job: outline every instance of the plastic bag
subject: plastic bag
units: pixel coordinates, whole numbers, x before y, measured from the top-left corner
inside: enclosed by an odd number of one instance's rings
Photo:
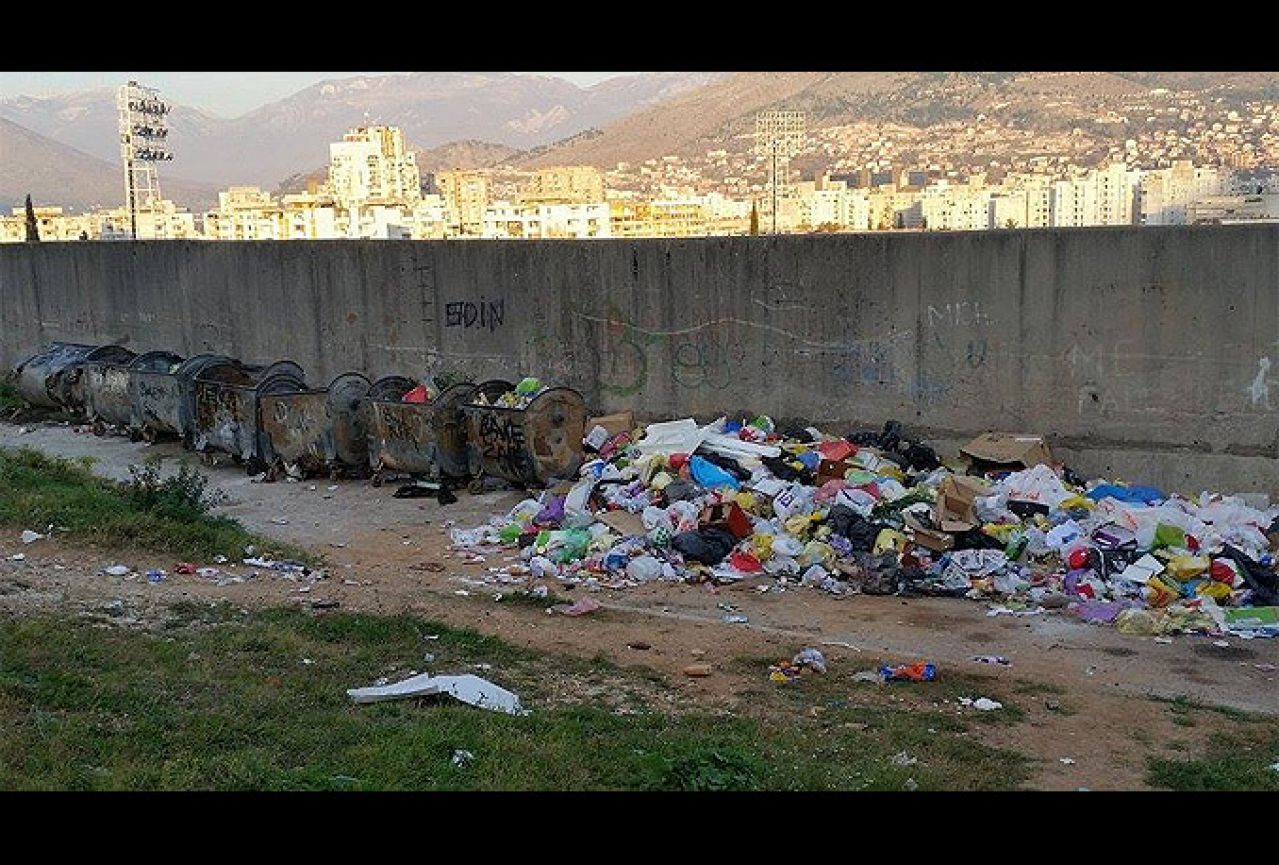
[[[690,470],[694,479],[704,487],[715,488],[729,487],[735,490],[739,489],[740,483],[734,476],[724,469],[699,456],[693,456],[690,460]]]
[[[594,517],[589,506],[590,495],[595,485],[594,479],[581,481],[572,487],[564,501],[564,513],[562,525],[568,528],[584,528],[594,522]]]

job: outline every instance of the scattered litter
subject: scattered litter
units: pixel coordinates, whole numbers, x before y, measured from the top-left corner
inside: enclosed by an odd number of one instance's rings
[[[454,590],[454,594],[458,596],[469,597],[471,593],[467,590],[463,589]]]
[[[706,677],[711,675],[712,669],[709,664],[701,663],[684,666],[683,671],[684,675],[691,677]]]
[[[635,650],[645,651],[651,649],[651,644],[641,641],[634,641],[627,644],[628,648]]]
[[[310,658],[303,658],[301,662],[304,666],[305,665],[309,666],[315,664],[314,660]]]
[[[916,780],[912,778],[908,778],[904,783],[903,788],[909,791],[914,791],[918,789],[918,784]]]
[[[905,767],[906,766],[916,765],[918,762],[917,758],[910,756],[905,751],[901,751],[890,758],[890,762],[894,765]]]
[[[1163,644],[1172,644],[1173,640],[1169,637],[1154,637],[1153,640],[1154,643]]]
[[[458,749],[453,751],[451,762],[454,767],[462,767],[474,759],[474,754],[467,750]]]
[[[317,610],[322,609],[331,609],[340,607],[340,602],[333,600],[321,600],[317,599],[310,602],[310,607]]]
[[[1274,672],[1278,669],[1275,664],[1265,663],[1254,663],[1253,667],[1258,670],[1264,672]]]
[[[827,641],[822,641],[820,645],[844,648],[855,651],[860,652],[863,650],[862,649],[848,642],[842,641],[835,641],[829,640]]]
[[[1003,708],[1003,704],[985,697],[974,699],[964,697],[960,699],[960,703],[965,706],[970,706],[981,711],[991,711]]]
[[[480,677],[470,674],[451,676],[433,676],[429,674],[420,674],[390,685],[351,689],[346,692],[356,704],[361,704],[442,694],[447,694],[460,701],[480,708],[516,715],[528,715],[528,711],[521,706],[517,695]]]
[[[980,655],[972,657],[972,661],[980,663],[1008,667],[1012,666],[1012,662],[1005,657],[997,655]]]
[[[857,672],[853,677],[853,681],[864,682],[880,683],[884,680],[878,671],[871,670]]]
[[[220,572],[219,569],[212,567],[202,567],[197,569],[195,574],[203,578],[213,578],[218,576]]]
[[[271,524],[280,525],[288,525],[290,521],[286,518],[278,517],[274,517],[269,520]]]
[[[1230,643],[1225,640],[1216,640],[1212,643],[1215,647],[1222,648],[1230,648]]]
[[[23,544],[30,544],[49,536],[28,529],[23,531],[21,534],[21,540]]]
[[[23,553],[18,553],[9,556],[8,559],[12,561],[20,562],[26,560],[26,555]]]
[[[732,624],[747,623],[749,620],[746,615],[736,614],[726,614],[723,618],[724,622]]]
[[[197,568],[195,564],[187,562],[183,562],[175,565],[175,573],[181,575],[195,575],[197,572]]]
[[[886,664],[880,668],[879,674],[883,681],[904,681],[923,682],[935,680],[935,664],[924,662],[892,666]]]
[[[164,570],[149,570],[146,574],[147,578],[150,583],[157,583],[165,581],[167,574]]]
[[[1067,757],[1059,758],[1059,762],[1065,765],[1075,765],[1076,761],[1072,758]]]
[[[130,567],[122,565],[113,565],[105,568],[105,574],[112,576],[125,576],[132,572]]]
[[[563,604],[553,606],[550,609],[568,616],[575,617],[589,614],[601,609],[603,605],[594,599],[588,596],[584,596],[571,605]]]

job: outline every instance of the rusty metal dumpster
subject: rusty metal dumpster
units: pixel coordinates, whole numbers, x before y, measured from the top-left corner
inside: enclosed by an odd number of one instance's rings
[[[473,383],[459,383],[443,390],[430,403],[407,403],[401,400],[417,384],[411,380],[396,376],[380,379],[370,390],[366,403],[368,411],[368,449],[373,485],[380,485],[386,478],[399,475],[440,480],[465,480],[473,475],[468,458],[466,423],[460,407],[472,399],[478,390]],[[513,387],[509,382],[494,380],[480,386],[491,399]]]
[[[260,428],[259,399],[268,394],[308,391],[301,368],[291,361],[281,361],[266,367],[250,367],[235,363],[212,363],[205,366],[195,378],[194,419],[192,446],[197,452],[209,454],[219,452],[228,454],[238,463],[246,463],[251,474],[263,471],[268,467],[268,446]]]
[[[131,372],[131,387],[136,408],[135,425],[143,439],[154,442],[161,437],[176,437],[182,439],[186,447],[191,448],[194,428],[194,379],[205,367],[215,363],[240,363],[236,359],[221,355],[201,354],[188,358],[170,371],[136,370]]]
[[[82,406],[83,393],[80,385],[81,375],[79,365],[87,361],[101,361],[127,363],[135,357],[135,353],[122,347],[111,345],[103,346],[58,342],[52,342],[16,368],[18,392],[25,400],[33,405],[45,408],[63,408],[77,412]]]
[[[357,373],[345,373],[335,378],[326,389],[283,390],[261,394],[258,400],[259,426],[261,432],[262,458],[267,465],[268,478],[275,479],[282,471],[295,477],[326,472],[336,479],[338,473],[367,471],[367,451],[362,414],[363,397],[370,387],[368,379]]]
[[[462,407],[468,426],[468,448],[474,465],[478,464],[479,472],[525,486],[545,486],[553,478],[573,477],[584,460],[582,441],[587,415],[584,399],[578,391],[563,386],[544,390],[531,399],[524,408],[509,408],[470,402]]]
[[[92,425],[95,435],[104,435],[108,426],[118,427],[130,433],[131,437],[137,439],[136,406],[132,377],[135,371],[167,371],[182,362],[182,357],[167,351],[152,351],[137,356],[127,363],[94,360],[81,362],[79,385],[83,395],[85,416]]]

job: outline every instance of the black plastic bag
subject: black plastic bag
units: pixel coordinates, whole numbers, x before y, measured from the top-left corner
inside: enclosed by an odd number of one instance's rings
[[[716,528],[706,528],[675,535],[671,541],[672,547],[684,555],[685,559],[691,559],[706,565],[714,565],[724,561],[738,541],[730,532]]]

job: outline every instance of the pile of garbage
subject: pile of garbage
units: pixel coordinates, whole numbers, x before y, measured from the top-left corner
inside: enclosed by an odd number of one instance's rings
[[[487,396],[482,392],[477,392],[474,404],[479,405],[490,405],[503,408],[509,408],[526,409],[535,397],[549,388],[544,386],[539,379],[532,377],[525,377],[516,385],[514,389],[501,395],[490,402]]]
[[[488,543],[521,548],[525,574],[620,589],[657,580],[729,582],[762,576],[781,589],[797,583],[836,595],[876,594],[960,596],[989,602],[992,614],[1038,615],[1054,608],[1132,634],[1155,635],[1190,632],[1258,637],[1279,636],[1279,582],[1273,549],[1279,540],[1279,510],[1262,495],[1233,496],[1204,492],[1195,498],[1098,479],[1086,481],[1057,463],[1042,436],[987,433],[965,446],[954,466],[945,466],[931,447],[906,435],[898,422],[841,437],[796,424],[781,427],[765,416],[700,425],[691,419],[655,423],[639,430],[598,423],[583,441],[589,457],[577,477],[530,498],[475,530],[453,529],[453,543],[465,549]]]

